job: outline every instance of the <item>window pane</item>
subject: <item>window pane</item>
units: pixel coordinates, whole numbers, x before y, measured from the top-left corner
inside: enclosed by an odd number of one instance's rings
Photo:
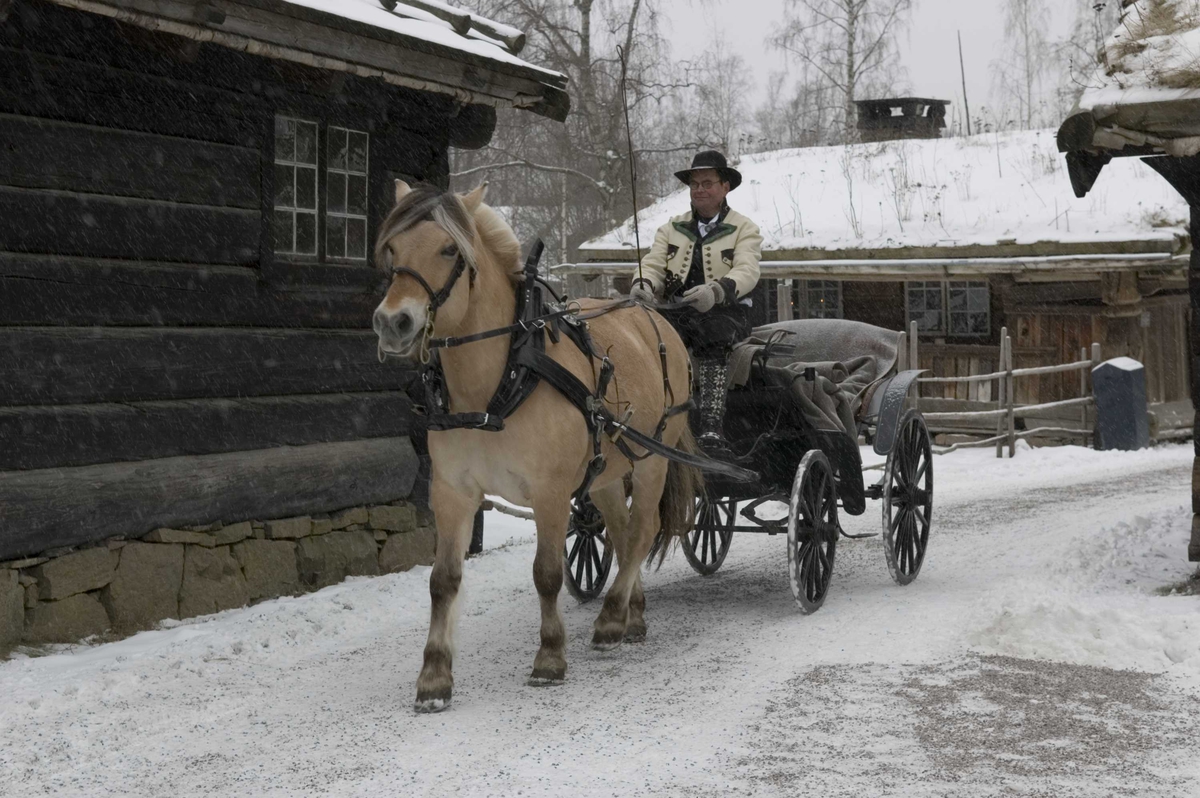
[[[294,214],[290,211],[277,211],[274,214],[273,232],[274,236],[274,251],[283,253],[293,251],[294,237],[294,230],[293,226]]]
[[[364,173],[367,171],[368,137],[367,134],[353,131],[350,135],[349,162],[349,170]]]
[[[316,210],[316,172],[315,168],[296,167],[296,208]]]
[[[293,167],[285,165],[276,164],[274,168],[275,196],[275,207],[294,207],[295,192],[294,187],[295,176]]]
[[[345,244],[346,230],[345,228],[346,218],[338,216],[328,216],[327,221],[327,255],[331,257],[345,257]]]
[[[949,290],[949,308],[952,312],[965,311],[967,308],[967,300],[968,296],[966,288],[955,288],[952,286]]]
[[[967,334],[969,330],[968,318],[967,314],[957,313],[952,313],[950,317],[951,323],[950,333],[955,334]]]
[[[973,311],[987,311],[989,307],[989,297],[987,285],[985,284],[981,287],[972,287],[969,293],[969,309]]]
[[[942,319],[942,315],[940,311],[926,311],[918,322],[918,329],[922,331],[936,332],[944,330]]]
[[[276,116],[275,121],[275,159],[279,161],[293,161],[295,156],[295,120]]]
[[[352,175],[348,179],[347,199],[348,211],[354,214],[366,215],[367,197],[367,191],[366,178],[362,176]]]
[[[968,315],[970,334],[985,335],[989,333],[988,313],[972,313]]]
[[[317,129],[315,123],[296,121],[296,162],[316,165],[316,153]]]
[[[302,213],[296,213],[296,243],[295,252],[302,254],[316,254],[316,214]]]
[[[347,161],[347,132],[344,128],[330,127],[327,134],[328,148],[328,168],[345,170]]]
[[[328,187],[327,198],[328,196],[328,206],[327,210],[332,213],[344,213],[346,210],[346,176],[340,173],[332,172],[327,175]]]
[[[360,259],[366,259],[366,221],[361,219],[348,219],[346,223],[347,227],[347,234],[346,255],[351,258]]]

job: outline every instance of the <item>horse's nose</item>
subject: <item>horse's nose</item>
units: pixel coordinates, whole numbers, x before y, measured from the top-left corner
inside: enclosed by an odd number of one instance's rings
[[[375,310],[373,318],[373,327],[377,335],[389,335],[402,340],[409,336],[414,327],[414,321],[411,314],[407,310],[403,310],[390,313],[380,307]]]

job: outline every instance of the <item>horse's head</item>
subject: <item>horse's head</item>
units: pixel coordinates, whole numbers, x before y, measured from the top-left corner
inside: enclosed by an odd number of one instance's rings
[[[391,354],[410,361],[428,355],[421,349],[429,336],[451,334],[461,322],[469,305],[470,284],[474,282],[478,267],[479,245],[475,214],[482,204],[486,183],[466,195],[445,194],[433,186],[419,185],[413,188],[403,181],[396,180],[396,204],[381,227],[376,243],[375,256],[377,265],[392,275],[385,297],[373,313],[373,327],[377,335],[381,360]]]

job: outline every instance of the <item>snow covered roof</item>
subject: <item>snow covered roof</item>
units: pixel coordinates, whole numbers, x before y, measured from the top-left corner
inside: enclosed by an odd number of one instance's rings
[[[846,274],[856,269],[878,274],[881,263],[892,260],[896,273],[908,274],[929,266],[951,268],[951,259],[959,259],[965,271],[1013,271],[1012,259],[1038,259],[1049,264],[1059,257],[1077,262],[1092,255],[1091,270],[1098,260],[1139,262],[1160,259],[1168,262],[1186,248],[1187,205],[1156,172],[1137,160],[1113,165],[1111,180],[1085,200],[1076,199],[1062,158],[1056,150],[1054,130],[1043,130],[777,151],[747,156],[738,165],[745,183],[728,197],[731,207],[755,220],[764,234],[764,268],[779,272]],[[583,245],[581,256],[593,261],[634,261],[633,220]],[[680,189],[639,214],[642,249],[648,249],[659,226],[690,207],[688,189]],[[578,264],[582,272],[605,272],[593,265]]]
[[[133,25],[225,46],[261,56],[382,79],[395,85],[452,95],[465,103],[519,107],[561,121],[570,109],[565,76],[517,57],[526,40],[522,31],[434,0],[408,0],[402,4],[389,0],[225,0],[221,2],[147,3],[140,0],[49,0],[56,4],[111,17]]]
[[[1105,65],[1094,74],[1073,112],[1059,131],[1060,150],[1120,151],[1129,148],[1132,155],[1164,153],[1183,157],[1200,153],[1200,0],[1125,0],[1120,23],[1103,48]]]

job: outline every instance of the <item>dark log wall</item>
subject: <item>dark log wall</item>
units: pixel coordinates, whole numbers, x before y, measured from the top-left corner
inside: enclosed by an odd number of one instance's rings
[[[378,301],[379,277],[366,266],[272,256],[274,114],[280,113],[370,133],[369,236],[390,208],[395,177],[446,183],[454,104],[449,99],[277,62],[165,35],[32,0],[18,0],[0,29],[0,301],[0,559],[113,534],[111,517],[83,523],[89,511],[76,503],[60,513],[48,497],[85,477],[93,484],[119,485],[123,473],[167,473],[184,480],[192,457],[198,473],[218,467],[224,486],[261,473],[262,463],[287,460],[288,447],[300,447],[287,480],[271,480],[233,502],[191,494],[186,513],[138,512],[136,498],[121,497],[130,524],[235,521],[228,513],[267,518],[403,497],[413,483],[382,453],[363,458],[358,466],[339,441],[398,442],[375,452],[410,451],[411,406],[403,391],[409,374],[377,362],[369,315]],[[308,501],[286,486],[304,484]],[[116,465],[147,461],[145,470]]]

